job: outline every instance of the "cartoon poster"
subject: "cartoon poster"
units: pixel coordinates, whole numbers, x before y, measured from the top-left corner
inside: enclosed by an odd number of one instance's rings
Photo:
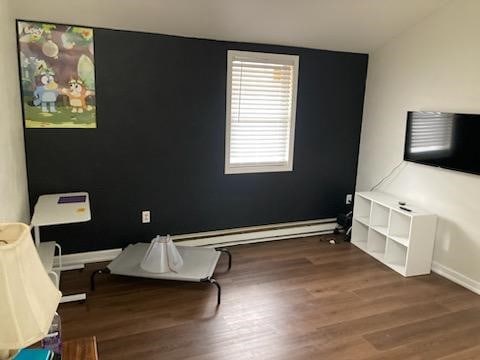
[[[26,128],[96,128],[95,82],[94,59],[94,33],[92,28],[34,22],[17,21],[18,45],[24,119]]]

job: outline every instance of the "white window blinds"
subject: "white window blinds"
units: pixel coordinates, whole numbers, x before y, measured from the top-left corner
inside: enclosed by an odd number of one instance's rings
[[[292,170],[294,132],[298,67],[298,56],[234,51],[228,51],[227,116],[226,155],[226,173],[260,172],[267,171],[287,171]]]
[[[441,151],[450,149],[452,145],[453,119],[454,114],[438,112],[416,112],[412,114],[411,130],[410,151],[413,153]]]

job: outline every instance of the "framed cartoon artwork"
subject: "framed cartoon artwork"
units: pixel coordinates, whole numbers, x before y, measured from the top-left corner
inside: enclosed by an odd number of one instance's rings
[[[27,21],[17,21],[18,51],[24,124],[26,128],[97,128],[96,113],[94,49],[94,32],[92,28]]]

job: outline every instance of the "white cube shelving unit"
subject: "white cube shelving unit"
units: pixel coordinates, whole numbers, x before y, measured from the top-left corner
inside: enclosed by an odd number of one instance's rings
[[[400,210],[399,199],[384,193],[375,191],[373,192],[356,192],[355,197],[351,242],[356,246],[387,266],[405,276],[412,276],[430,274],[431,266],[437,220],[436,216],[409,203],[404,206],[412,211]]]

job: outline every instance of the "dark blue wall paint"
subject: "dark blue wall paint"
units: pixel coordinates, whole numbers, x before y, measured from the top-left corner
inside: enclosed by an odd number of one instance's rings
[[[368,55],[255,44],[223,42],[135,32],[95,29],[95,46],[98,128],[94,130],[72,129],[25,129],[30,198],[33,206],[40,194],[83,190],[90,192],[93,220],[87,223],[43,228],[43,240],[55,240],[61,243],[66,253],[121,247],[133,242],[148,241],[156,234],[176,234],[293,221],[333,217],[344,208],[345,194],[354,192]],[[294,172],[230,175],[224,175],[224,153],[226,78],[226,56],[229,49],[292,54],[300,55],[294,160]],[[144,208],[152,211],[152,223],[141,224],[141,212]]]

